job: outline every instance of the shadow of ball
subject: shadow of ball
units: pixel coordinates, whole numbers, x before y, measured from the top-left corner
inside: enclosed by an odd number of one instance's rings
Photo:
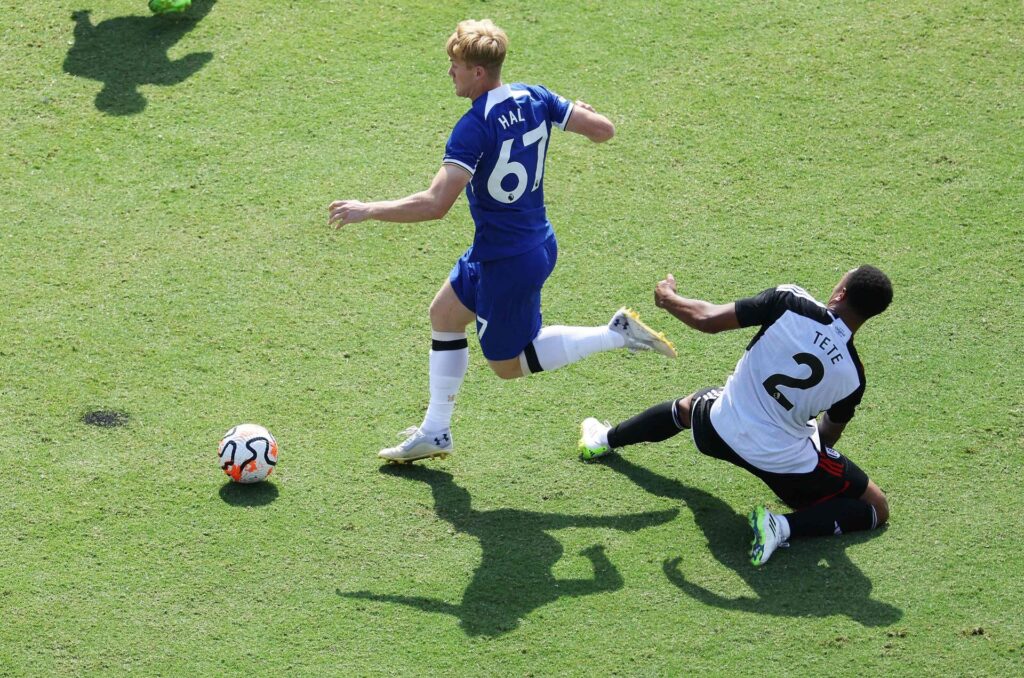
[[[279,493],[278,487],[272,483],[264,481],[259,483],[245,484],[229,482],[220,487],[219,494],[222,500],[231,505],[247,507],[267,505],[275,500]]]

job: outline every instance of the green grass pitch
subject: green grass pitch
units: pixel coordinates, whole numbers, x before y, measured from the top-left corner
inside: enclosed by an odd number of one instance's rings
[[[1022,521],[1024,224],[1023,11],[1020,2],[599,2],[379,2],[198,0],[184,17],[151,17],[143,0],[0,2],[0,595],[0,675],[467,675],[1019,675],[1024,664]],[[330,200],[396,198],[425,187],[438,166],[447,134],[468,103],[453,96],[443,45],[458,19],[492,17],[512,38],[505,80],[535,82],[593,104],[617,124],[617,138],[600,147],[568,134],[551,139],[545,188],[562,253],[543,300],[548,323],[597,325],[626,303],[676,342],[679,360],[610,352],[540,377],[502,383],[489,372],[475,342],[455,418],[456,455],[411,469],[382,469],[374,453],[421,417],[426,400],[427,305],[473,231],[463,199],[443,221],[417,225],[366,223],[335,232],[325,224]],[[578,421],[590,415],[617,421],[656,402],[724,381],[752,332],[701,336],[653,308],[653,284],[672,271],[683,294],[724,302],[790,281],[823,298],[844,270],[867,261],[889,272],[897,289],[894,305],[857,335],[869,382],[865,402],[839,445],[889,494],[892,524],[877,535],[799,542],[756,571],[746,561],[745,512],[771,495],[753,477],[698,454],[685,436],[592,466],[575,456]],[[221,433],[245,420],[267,425],[281,443],[280,466],[268,484],[247,488],[230,485],[215,463]],[[123,412],[126,425],[104,429],[81,421],[95,409]]]

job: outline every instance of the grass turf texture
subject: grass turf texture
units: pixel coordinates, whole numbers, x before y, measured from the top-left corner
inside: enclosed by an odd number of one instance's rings
[[[1022,122],[1020,3],[561,3],[528,8],[519,3],[219,3],[186,32],[132,0],[92,6],[91,25],[127,17],[87,45],[76,40],[71,13],[82,3],[3,3],[0,48],[0,299],[0,404],[6,484],[0,504],[0,675],[109,674],[689,674],[1012,674],[1022,662],[1021,468]],[[456,456],[415,469],[382,470],[373,453],[421,416],[426,396],[427,304],[472,233],[464,200],[440,223],[326,228],[326,204],[335,197],[394,198],[424,187],[436,169],[447,134],[467,103],[452,96],[442,44],[459,18],[493,17],[513,38],[505,75],[589,101],[616,121],[619,136],[605,147],[563,136],[552,140],[545,187],[562,257],[544,293],[548,322],[596,325],[626,302],[677,342],[680,360],[607,353],[541,377],[501,383],[484,365],[475,342],[455,421]],[[724,380],[752,331],[702,337],[654,311],[650,289],[667,270],[676,273],[682,293],[723,301],[793,280],[823,298],[843,271],[862,262],[876,263],[896,282],[896,303],[857,337],[869,384],[865,404],[839,445],[889,493],[893,524],[882,534],[800,542],[756,571],[746,563],[745,511],[770,495],[754,478],[696,453],[686,436],[592,467],[575,461],[576,425],[588,414],[616,421],[658,401]],[[267,425],[281,442],[281,464],[269,484],[247,488],[229,485],[214,463],[220,433],[247,419]],[[96,410],[124,412],[126,426],[98,429],[81,421]],[[102,83],[64,71],[104,76],[120,87],[97,101]]]

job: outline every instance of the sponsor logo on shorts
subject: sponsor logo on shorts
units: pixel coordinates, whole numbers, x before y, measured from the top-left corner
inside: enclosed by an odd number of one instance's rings
[[[828,457],[838,460],[841,456],[840,453],[831,448],[826,447],[825,451]]]

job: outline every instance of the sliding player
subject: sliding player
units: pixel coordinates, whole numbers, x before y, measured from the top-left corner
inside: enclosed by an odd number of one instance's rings
[[[761,326],[723,388],[709,388],[655,406],[611,428],[590,417],[581,424],[580,457],[588,461],[630,444],[663,441],[689,428],[700,452],[732,463],[760,478],[795,512],[779,515],[758,506],[749,516],[754,535],[750,561],[759,566],[791,538],[832,535],[875,528],[885,523],[890,513],[885,495],[855,463],[833,449],[861,400],[865,386],[864,371],[853,344],[853,335],[866,320],[886,310],[894,294],[889,278],[875,267],[864,265],[845,274],[834,289],[826,307],[796,285],[782,285],[751,298],[720,305],[678,296],[672,275],[655,287],[656,304],[689,326],[709,334],[751,326]]]

